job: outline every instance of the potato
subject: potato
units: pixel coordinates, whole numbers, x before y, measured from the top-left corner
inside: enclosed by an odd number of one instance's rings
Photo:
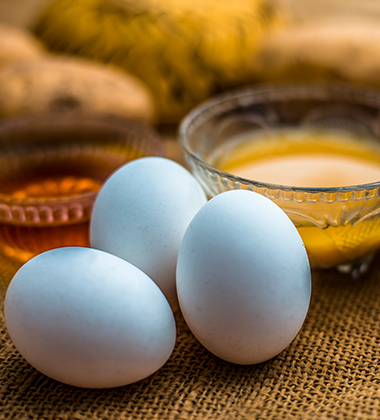
[[[51,57],[18,63],[3,68],[0,72],[0,117],[9,117],[17,115],[39,115],[51,112],[70,112],[103,113],[116,115],[139,119],[149,122],[154,121],[154,109],[151,95],[143,83],[136,78],[114,68],[80,59],[49,56]]]
[[[7,65],[44,56],[45,51],[41,43],[29,32],[23,29],[1,24],[0,27],[0,68],[1,68]]]
[[[337,81],[350,82],[375,86],[380,86],[380,27],[378,22],[366,20],[352,19],[347,19],[341,20],[330,20],[312,24],[306,24],[285,29],[268,37],[262,44],[257,54],[253,56],[252,61],[253,72],[258,80],[269,82]]]
[[[46,44],[51,51],[74,54],[116,65],[139,78],[151,89],[160,122],[175,123],[195,105],[216,93],[229,88],[244,84],[249,80],[250,58],[267,34],[287,24],[289,17],[281,0],[82,0],[54,0],[38,19],[33,30]]]

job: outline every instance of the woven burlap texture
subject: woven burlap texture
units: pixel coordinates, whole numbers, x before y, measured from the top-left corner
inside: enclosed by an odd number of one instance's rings
[[[312,303],[302,330],[290,346],[270,361],[255,366],[239,366],[222,361],[207,351],[194,337],[186,325],[181,315],[177,314],[178,337],[174,352],[164,367],[150,377],[135,384],[123,387],[103,390],[91,390],[71,387],[52,380],[37,371],[27,363],[14,347],[7,333],[3,315],[3,296],[1,303],[0,336],[1,381],[0,386],[0,419],[79,420],[170,419],[174,420],[243,419],[380,419],[380,319],[380,260],[364,278],[358,281],[350,280],[344,275],[328,272],[314,273]],[[3,285],[8,282],[17,266],[4,259],[0,259]]]

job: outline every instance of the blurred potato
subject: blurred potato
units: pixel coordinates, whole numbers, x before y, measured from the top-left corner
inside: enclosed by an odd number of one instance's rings
[[[23,29],[10,26],[4,24],[0,24],[0,68],[10,64],[12,64],[40,57],[44,55],[45,51],[40,41],[29,32]]]
[[[51,50],[80,55],[115,65],[140,78],[151,90],[160,122],[176,122],[193,107],[206,98],[222,90],[250,82],[250,59],[268,33],[286,25],[290,17],[279,0],[75,0],[55,0],[39,19],[33,30]]]
[[[0,72],[0,117],[10,117],[18,115],[40,115],[55,112],[68,112],[101,113],[139,119],[148,122],[154,122],[154,108],[151,96],[144,84],[135,77],[110,67],[81,59],[49,56],[49,57],[26,61],[6,66]]]
[[[317,82],[334,81],[349,82],[374,86],[380,86],[380,26],[377,21],[363,19],[347,18],[319,22],[314,24],[306,24],[285,29],[266,38],[257,53],[252,58],[253,73],[259,81],[272,82]]]

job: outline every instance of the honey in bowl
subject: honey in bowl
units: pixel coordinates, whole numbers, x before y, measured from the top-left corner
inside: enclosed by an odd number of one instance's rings
[[[129,161],[143,156],[163,154],[162,144],[153,129],[137,122],[106,117],[68,117],[54,120],[38,119],[5,123],[0,128],[0,253],[23,262],[46,250],[63,246],[89,246],[89,222],[94,201],[105,180],[118,168]]]
[[[208,160],[216,168],[239,177],[269,184],[312,189],[347,187],[380,181],[380,147],[368,134],[320,128],[299,128],[283,129],[259,130],[234,138],[215,150]],[[380,220],[375,217],[348,217],[347,222],[341,223],[341,215],[360,213],[357,209],[357,201],[350,199],[343,204],[334,202],[321,204],[318,211],[313,203],[313,215],[308,223],[303,219],[297,227],[297,204],[285,201],[277,202],[294,221],[303,240],[312,264],[335,266],[361,257],[380,247]],[[328,220],[325,226],[321,226],[322,220]]]

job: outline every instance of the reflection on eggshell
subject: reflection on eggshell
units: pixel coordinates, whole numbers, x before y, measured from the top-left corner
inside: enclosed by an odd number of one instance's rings
[[[185,233],[179,252],[177,267],[177,288],[180,306],[188,326],[201,343],[215,355],[227,361],[239,364],[253,364],[265,361],[275,356],[287,347],[297,335],[306,317],[311,295],[311,279],[309,261],[301,238],[292,222],[282,209],[270,200],[259,194],[245,190],[236,190],[223,193],[213,198],[196,214]]]
[[[5,300],[5,315],[7,328],[15,346],[28,362],[45,375],[64,383],[80,387],[101,388],[115,387],[136,382],[154,373],[166,362],[173,350],[176,338],[176,327],[173,313],[163,293],[147,275],[129,263],[115,256],[95,249],[76,247],[54,249],[41,254],[29,261],[16,273],[9,286]]]

